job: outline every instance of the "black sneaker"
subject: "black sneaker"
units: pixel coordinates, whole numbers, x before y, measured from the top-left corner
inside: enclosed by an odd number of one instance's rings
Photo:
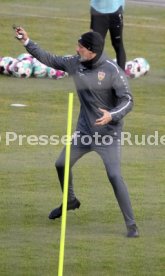
[[[52,210],[50,214],[49,215],[49,219],[53,219],[60,218],[62,215],[62,203],[60,206]],[[74,209],[79,208],[81,203],[80,202],[76,197],[75,199],[69,202],[68,202],[67,206],[67,210],[76,210]]]
[[[127,227],[127,237],[132,238],[140,237],[139,236],[138,229],[136,225],[137,224],[134,224]]]

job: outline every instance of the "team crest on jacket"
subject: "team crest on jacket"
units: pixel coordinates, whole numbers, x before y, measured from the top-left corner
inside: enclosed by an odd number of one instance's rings
[[[101,71],[99,71],[98,74],[98,80],[99,80],[98,84],[101,84],[101,81],[104,80],[105,76],[105,72]]]

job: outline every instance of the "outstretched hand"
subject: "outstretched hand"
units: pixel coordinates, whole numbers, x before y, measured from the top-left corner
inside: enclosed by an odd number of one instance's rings
[[[107,124],[112,120],[112,116],[111,116],[110,112],[107,111],[107,110],[99,108],[99,109],[103,114],[104,115],[95,121],[95,125],[103,125]]]
[[[27,33],[22,27],[18,26],[13,26],[14,30],[15,30],[15,34],[16,38],[22,42],[23,43],[29,38]]]

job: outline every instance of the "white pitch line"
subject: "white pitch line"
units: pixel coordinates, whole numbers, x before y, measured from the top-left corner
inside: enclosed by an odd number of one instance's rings
[[[65,17],[55,16],[49,16],[34,14],[19,13],[15,14],[11,13],[0,13],[0,16],[4,16],[17,17],[30,17],[43,18],[56,19],[70,21],[85,22],[89,22],[89,20],[87,19]],[[123,25],[131,27],[143,28],[156,29],[165,30],[165,27],[155,24],[156,25],[142,24],[126,23]]]
[[[151,0],[152,1],[148,0],[136,0],[132,1],[128,0],[126,1],[131,4],[144,5],[152,6],[165,7],[165,5],[164,1],[156,0],[157,1]]]
[[[123,24],[130,27],[146,28],[152,29],[156,29],[165,30],[165,27],[157,25],[151,25],[143,24],[145,25],[139,24],[141,25],[138,24],[128,23]]]
[[[68,17],[52,16],[40,15],[36,14],[24,13],[19,13],[15,14],[11,13],[1,13],[0,11],[0,16],[5,16],[5,15],[13,17],[29,17],[44,18],[57,19],[71,21],[87,22],[89,22],[89,20],[85,19],[75,18],[71,17],[73,18]]]
[[[37,6],[27,5],[15,4],[13,5],[9,5],[10,8],[21,8],[28,9],[26,8],[31,9],[34,10],[32,9],[37,9],[38,11],[39,7]],[[46,10],[50,11],[48,10],[55,11],[59,11],[62,9],[58,8],[51,7],[45,6],[40,6],[40,10],[43,9],[45,11]]]
[[[145,16],[136,16],[136,20],[137,19],[145,20],[152,21],[158,21],[158,18]],[[135,17],[135,16],[131,15],[126,15],[126,18],[133,19],[134,21]]]

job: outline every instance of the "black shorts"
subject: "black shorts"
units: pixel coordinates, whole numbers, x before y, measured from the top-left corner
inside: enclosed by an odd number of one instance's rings
[[[108,29],[110,33],[112,38],[114,37],[112,36],[122,36],[123,24],[123,10],[121,6],[117,11],[113,13],[109,13],[105,14],[97,12],[94,8],[91,7],[91,18],[90,29],[92,29],[92,30],[100,33],[103,36],[104,40],[107,33]]]

